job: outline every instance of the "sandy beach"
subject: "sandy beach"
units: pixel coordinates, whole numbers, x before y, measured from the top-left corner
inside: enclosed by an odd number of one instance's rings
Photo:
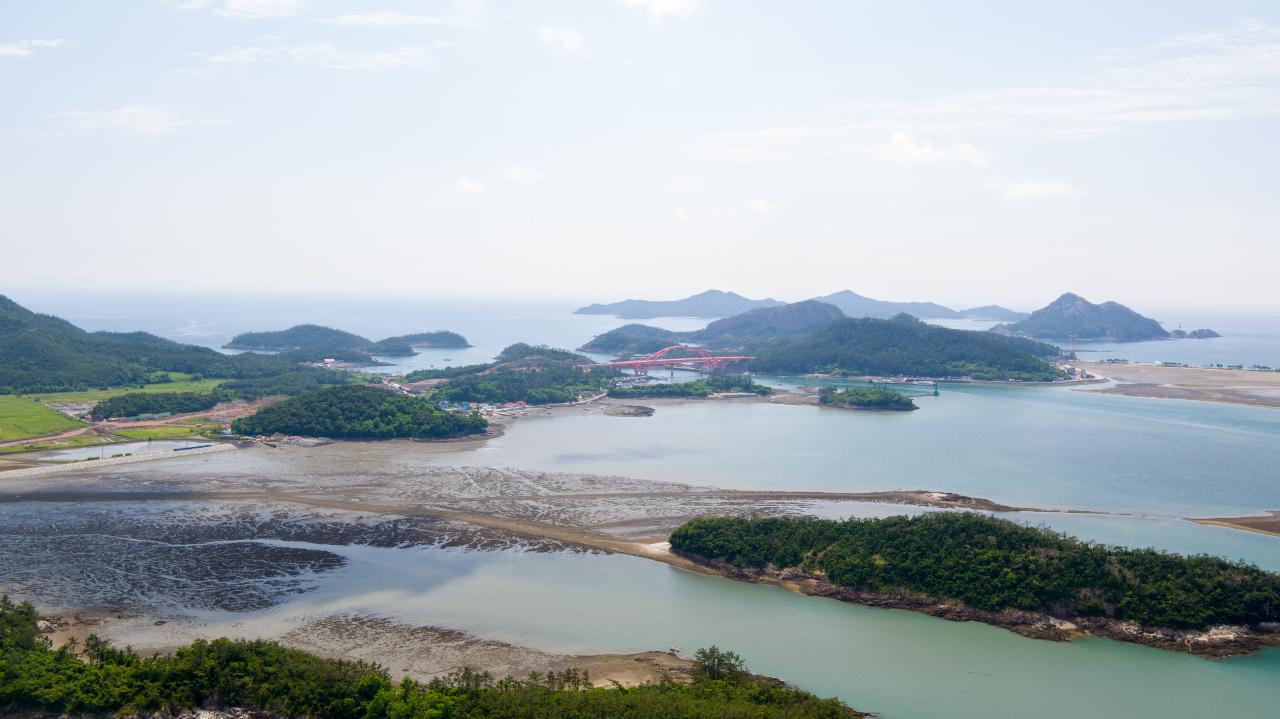
[[[1227,518],[1194,518],[1190,520],[1197,523],[1224,527],[1280,537],[1280,511],[1271,511],[1269,515],[1263,516],[1250,516]]]
[[[1128,396],[1194,400],[1268,407],[1280,407],[1280,372],[1182,367],[1136,364],[1112,364],[1082,361],[1074,363],[1090,373],[1115,381],[1116,385],[1087,391]]]

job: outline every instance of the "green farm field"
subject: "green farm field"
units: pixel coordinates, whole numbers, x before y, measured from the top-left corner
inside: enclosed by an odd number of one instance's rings
[[[0,395],[0,441],[7,441],[50,434],[80,427],[82,423],[27,397],[12,395]]]

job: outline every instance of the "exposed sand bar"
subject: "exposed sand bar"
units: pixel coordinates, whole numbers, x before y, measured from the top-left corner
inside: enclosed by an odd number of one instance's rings
[[[1275,536],[1280,536],[1280,511],[1272,510],[1268,516],[1251,516],[1228,518],[1194,518],[1189,520],[1201,524],[1219,526],[1240,530]]]
[[[1118,385],[1090,391],[1130,396],[1194,400],[1268,407],[1280,407],[1280,372],[1228,369],[1177,367],[1141,364],[1112,364],[1080,361],[1075,363],[1086,371],[1116,381]]]

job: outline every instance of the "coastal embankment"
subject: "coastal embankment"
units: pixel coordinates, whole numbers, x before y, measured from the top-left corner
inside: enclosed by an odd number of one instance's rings
[[[187,457],[211,454],[237,449],[234,445],[229,443],[219,443],[206,446],[193,447],[188,449],[145,452],[105,458],[24,467],[0,472],[0,479],[17,479],[65,473],[93,468],[97,468],[181,457]]]

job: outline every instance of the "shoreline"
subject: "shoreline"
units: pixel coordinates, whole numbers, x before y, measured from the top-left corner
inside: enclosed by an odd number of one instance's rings
[[[237,637],[228,632],[228,638],[264,639],[327,658],[343,660],[361,660],[383,665],[393,677],[408,676],[424,682],[464,667],[492,673],[496,677],[524,678],[530,673],[560,672],[572,668],[589,673],[592,687],[610,687],[616,683],[626,687],[665,681],[688,683],[693,680],[693,662],[670,649],[623,653],[560,653],[508,642],[481,638],[467,632],[440,626],[415,626],[368,614],[337,613],[316,617],[274,635]],[[73,641],[81,646],[91,633],[105,638],[112,627],[133,623],[165,626],[171,623],[148,613],[105,607],[75,609],[37,605],[40,632],[56,648]],[[214,633],[190,632],[190,625],[179,621],[166,638],[133,649],[142,654],[170,654],[189,643],[193,637],[211,638]]]
[[[1216,526],[1270,536],[1280,537],[1280,510],[1270,510],[1269,514],[1265,515],[1219,518],[1188,518],[1188,521],[1203,525]]]
[[[1280,372],[1240,369],[1190,367],[1127,363],[1108,363],[1079,360],[1073,363],[1088,372],[1114,384],[1107,387],[1085,391],[1108,395],[1162,399],[1185,400],[1260,407],[1280,408]]]
[[[819,574],[807,573],[795,568],[764,570],[737,567],[724,562],[668,548],[668,552],[705,568],[715,575],[735,580],[774,585],[811,596],[829,598],[870,607],[914,611],[950,621],[975,621],[1003,628],[1028,638],[1067,642],[1085,635],[1135,643],[1160,649],[1185,652],[1203,658],[1221,658],[1247,655],[1269,646],[1280,646],[1280,628],[1271,629],[1240,626],[1217,626],[1202,630],[1180,630],[1145,626],[1104,617],[1076,617],[1062,618],[1027,610],[1005,609],[998,612],[973,608],[947,600],[899,592],[895,593],[859,591],[831,583]]]

